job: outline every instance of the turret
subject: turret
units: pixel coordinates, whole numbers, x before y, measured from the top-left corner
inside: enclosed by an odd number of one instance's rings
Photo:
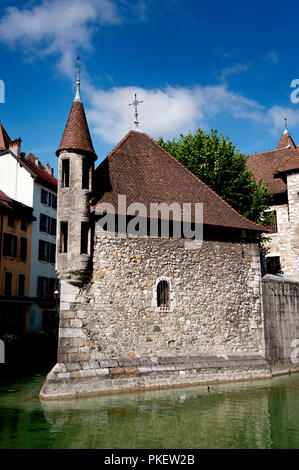
[[[97,158],[91,139],[84,109],[80,95],[79,60],[78,58],[77,75],[77,88],[76,93],[60,145],[56,153],[58,160],[58,190],[57,223],[56,270],[59,278],[75,285],[81,285],[90,275],[92,236],[92,222],[90,214],[90,201],[93,190],[93,181],[94,163]]]

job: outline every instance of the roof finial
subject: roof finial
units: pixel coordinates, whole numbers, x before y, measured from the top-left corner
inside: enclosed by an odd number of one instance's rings
[[[285,128],[284,133],[288,133],[287,122],[287,118],[284,118],[285,124]]]
[[[138,112],[137,108],[139,104],[143,102],[143,99],[142,101],[138,101],[136,93],[135,94],[135,98],[133,102],[129,104],[129,106],[132,105],[135,107],[135,122],[134,120],[135,127],[138,131],[139,129]]]
[[[80,91],[80,69],[79,58],[79,54],[77,57],[77,77],[76,86],[77,86],[75,99],[73,100],[76,102],[81,102]]]

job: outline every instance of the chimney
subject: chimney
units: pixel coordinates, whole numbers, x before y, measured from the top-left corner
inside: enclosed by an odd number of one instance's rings
[[[20,156],[21,150],[21,142],[22,142],[21,138],[16,138],[18,139],[11,140],[9,143],[9,148],[18,156]]]
[[[37,167],[39,165],[39,161],[38,157],[35,157],[34,155],[34,162]]]
[[[51,176],[52,174],[52,170],[48,162],[47,161],[45,169]]]

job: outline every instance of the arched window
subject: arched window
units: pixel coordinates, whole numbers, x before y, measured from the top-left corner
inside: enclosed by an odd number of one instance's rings
[[[169,305],[169,285],[167,281],[166,280],[162,280],[158,283],[157,288],[157,306],[160,307],[168,307]]]

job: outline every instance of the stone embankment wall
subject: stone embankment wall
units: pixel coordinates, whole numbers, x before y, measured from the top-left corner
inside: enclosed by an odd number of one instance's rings
[[[299,359],[296,358],[297,352],[296,350],[299,345],[299,281],[286,281],[281,277],[268,275],[263,278],[262,285],[263,306],[265,331],[265,359],[271,363],[283,363],[287,364],[288,362],[294,366],[299,363]]]

